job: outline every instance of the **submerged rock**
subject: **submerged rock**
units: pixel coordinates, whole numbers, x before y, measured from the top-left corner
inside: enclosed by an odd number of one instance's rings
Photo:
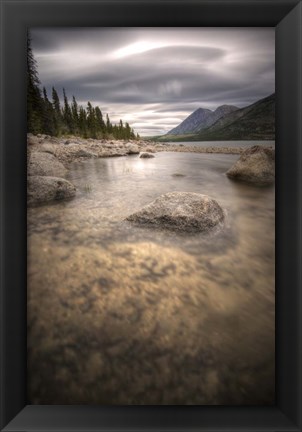
[[[27,197],[28,205],[31,206],[42,204],[51,201],[60,200],[70,198],[74,196],[76,192],[75,186],[66,180],[62,178],[47,176],[29,176],[27,183]]]
[[[151,153],[145,152],[141,152],[143,153],[140,153],[139,157],[142,158],[154,158],[155,156]]]
[[[126,220],[132,222],[142,225],[152,226],[171,230],[187,232],[207,232],[216,227],[222,227],[224,220],[224,213],[217,201],[205,195],[195,193],[183,192],[173,192],[162,195],[154,201],[137,212],[127,217]]]
[[[58,161],[54,155],[47,152],[42,152],[31,152],[28,165],[28,176],[44,176],[63,177],[67,171],[63,164]]]
[[[272,148],[256,145],[244,151],[236,163],[228,170],[226,174],[229,178],[246,182],[265,186],[273,183],[275,179],[275,150]]]

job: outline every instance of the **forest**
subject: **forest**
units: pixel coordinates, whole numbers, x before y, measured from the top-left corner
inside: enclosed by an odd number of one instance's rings
[[[41,85],[38,73],[37,63],[32,52],[30,34],[27,39],[27,124],[28,132],[36,135],[40,133],[55,136],[76,135],[84,138],[103,139],[130,139],[135,140],[141,138],[134,131],[127,122],[120,120],[119,124],[112,124],[108,114],[104,117],[99,106],[93,106],[89,101],[86,107],[79,105],[76,100],[75,96],[71,97],[73,101],[69,102],[65,89],[63,87],[63,106],[61,106],[60,98],[56,89],[52,87],[51,101],[44,86],[42,92],[40,86]]]

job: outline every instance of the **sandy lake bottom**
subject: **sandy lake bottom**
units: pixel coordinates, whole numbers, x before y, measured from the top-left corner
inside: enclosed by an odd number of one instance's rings
[[[77,186],[78,192],[74,200],[28,209],[28,398],[31,404],[130,404],[257,405],[274,404],[275,314],[275,187],[261,188],[234,182],[225,177],[225,173],[237,159],[237,155],[177,153],[161,152],[152,159],[140,159],[136,156],[96,159],[72,165],[67,178]],[[197,192],[214,197],[227,212],[227,222],[224,231],[213,235],[197,234],[186,235],[133,226],[123,219],[162,194],[171,191]]]

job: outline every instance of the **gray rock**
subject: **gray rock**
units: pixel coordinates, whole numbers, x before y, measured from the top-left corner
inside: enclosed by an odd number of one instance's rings
[[[44,176],[63,177],[67,171],[63,164],[59,162],[55,156],[46,152],[32,152],[29,159],[28,170],[28,176]]]
[[[226,174],[229,178],[263,186],[272,184],[275,179],[275,150],[272,148],[256,145],[243,152],[237,162],[228,170]]]
[[[142,158],[154,158],[155,156],[151,153],[145,152],[141,152],[143,153],[140,153],[139,157]]]
[[[218,228],[223,226],[225,216],[223,211],[217,201],[205,195],[195,193],[183,192],[173,192],[162,195],[154,201],[137,212],[127,217],[126,220],[132,222],[142,225],[157,227],[176,231],[191,232],[208,232],[214,228]]]
[[[79,150],[76,154],[77,157],[83,157],[92,158],[97,157],[97,154],[93,152],[81,149],[82,150]]]
[[[35,151],[38,152],[44,152],[49,153],[55,156],[56,154],[56,150],[58,146],[53,144],[49,144],[45,143],[47,144],[41,144],[35,148]]]
[[[62,178],[47,176],[29,176],[27,182],[27,197],[28,205],[33,206],[38,205],[52,201],[65,199],[70,198],[74,196],[76,192],[75,186],[66,180]]]
[[[140,152],[139,148],[135,145],[131,144],[127,145],[126,146],[126,153],[130,155],[133,154],[139,154]]]
[[[27,133],[27,144],[30,145],[35,145],[39,144],[41,140],[36,136],[32,135],[34,134],[29,133],[28,135]]]

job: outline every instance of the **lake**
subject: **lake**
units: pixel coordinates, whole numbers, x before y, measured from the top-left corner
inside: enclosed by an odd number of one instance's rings
[[[137,155],[117,158],[92,159],[72,165],[67,177],[78,189],[76,199],[28,209],[28,372],[31,377],[28,383],[28,397],[32,404],[118,404],[261,405],[274,404],[275,272],[275,187],[260,188],[229,180],[224,174],[237,159],[238,155],[160,152],[152,159],[140,159]],[[227,213],[226,228],[220,233],[187,235],[134,226],[123,220],[162,194],[170,191],[182,191],[202,193],[215,198]]]
[[[207,141],[175,142],[168,142],[163,144],[172,145],[179,145],[190,146],[194,145],[202,147],[235,147],[233,148],[240,147],[247,148],[253,146],[253,145],[270,146],[275,146],[275,141],[273,140],[236,140],[232,141]]]

